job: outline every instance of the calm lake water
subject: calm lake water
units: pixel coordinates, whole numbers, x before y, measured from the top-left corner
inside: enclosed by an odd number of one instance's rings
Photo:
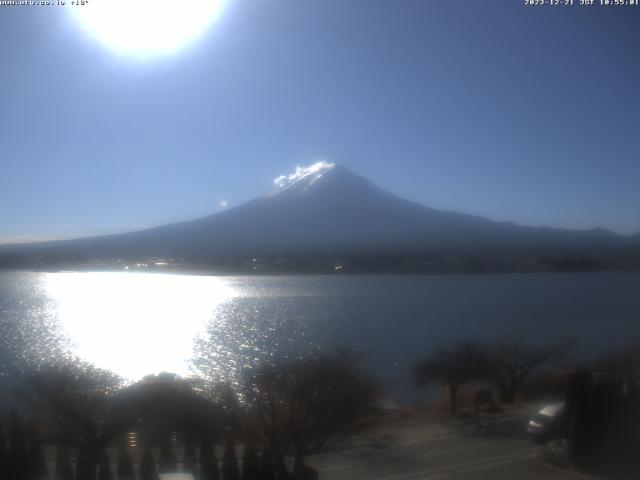
[[[77,352],[86,359],[132,379],[160,370],[188,374],[195,338],[208,332],[215,338],[215,350],[220,359],[220,373],[229,374],[242,365],[285,352],[301,352],[342,347],[359,352],[363,366],[389,387],[395,397],[409,400],[414,394],[408,371],[412,364],[440,344],[463,337],[492,338],[498,336],[512,336],[532,342],[552,341],[565,336],[576,337],[573,358],[591,358],[610,348],[621,346],[640,335],[640,273],[408,276],[202,276],[147,273],[83,272],[41,273],[0,271],[0,318],[25,322],[42,320],[59,325],[72,341]]]

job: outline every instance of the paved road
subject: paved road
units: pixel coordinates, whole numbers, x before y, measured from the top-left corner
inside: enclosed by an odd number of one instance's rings
[[[523,418],[503,418],[499,421],[485,423],[479,430],[476,425],[455,424],[434,424],[381,432],[363,442],[361,446],[338,452],[328,453],[309,458],[308,463],[319,469],[321,480],[430,480],[452,478],[463,480],[469,479],[522,480],[534,479],[555,480],[576,478],[575,474],[561,471],[548,467],[539,459],[541,447],[527,439],[523,431]]]

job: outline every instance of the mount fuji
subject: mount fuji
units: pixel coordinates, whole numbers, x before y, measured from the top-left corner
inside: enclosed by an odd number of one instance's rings
[[[276,178],[276,191],[243,204],[202,218],[129,233],[96,237],[0,247],[0,253],[27,256],[68,256],[81,258],[170,257],[193,258],[329,256],[350,255],[575,255],[583,256],[636,253],[640,250],[640,235],[624,236],[601,229],[584,231],[542,227],[521,226],[506,222],[497,222],[471,215],[434,209],[403,199],[383,190],[345,167],[321,162],[310,167],[297,169],[294,174]]]

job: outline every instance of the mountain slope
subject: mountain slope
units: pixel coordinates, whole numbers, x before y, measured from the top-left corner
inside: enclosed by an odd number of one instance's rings
[[[198,219],[131,233],[83,239],[42,243],[3,249],[23,253],[70,255],[103,258],[117,256],[169,256],[192,257],[326,255],[338,254],[566,254],[587,254],[624,251],[637,248],[640,242],[637,236],[625,237],[603,230],[581,231],[517,226],[510,223],[500,223],[469,215],[432,209],[400,198],[382,190],[344,167],[325,164],[319,168],[289,179],[282,177],[279,191],[222,212]]]

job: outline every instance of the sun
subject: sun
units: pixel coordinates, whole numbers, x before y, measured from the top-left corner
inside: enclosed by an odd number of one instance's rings
[[[114,51],[135,56],[149,56],[170,54],[185,47],[203,34],[219,16],[226,0],[91,0],[84,5],[77,5],[70,9],[74,17],[87,32],[106,47]]]

